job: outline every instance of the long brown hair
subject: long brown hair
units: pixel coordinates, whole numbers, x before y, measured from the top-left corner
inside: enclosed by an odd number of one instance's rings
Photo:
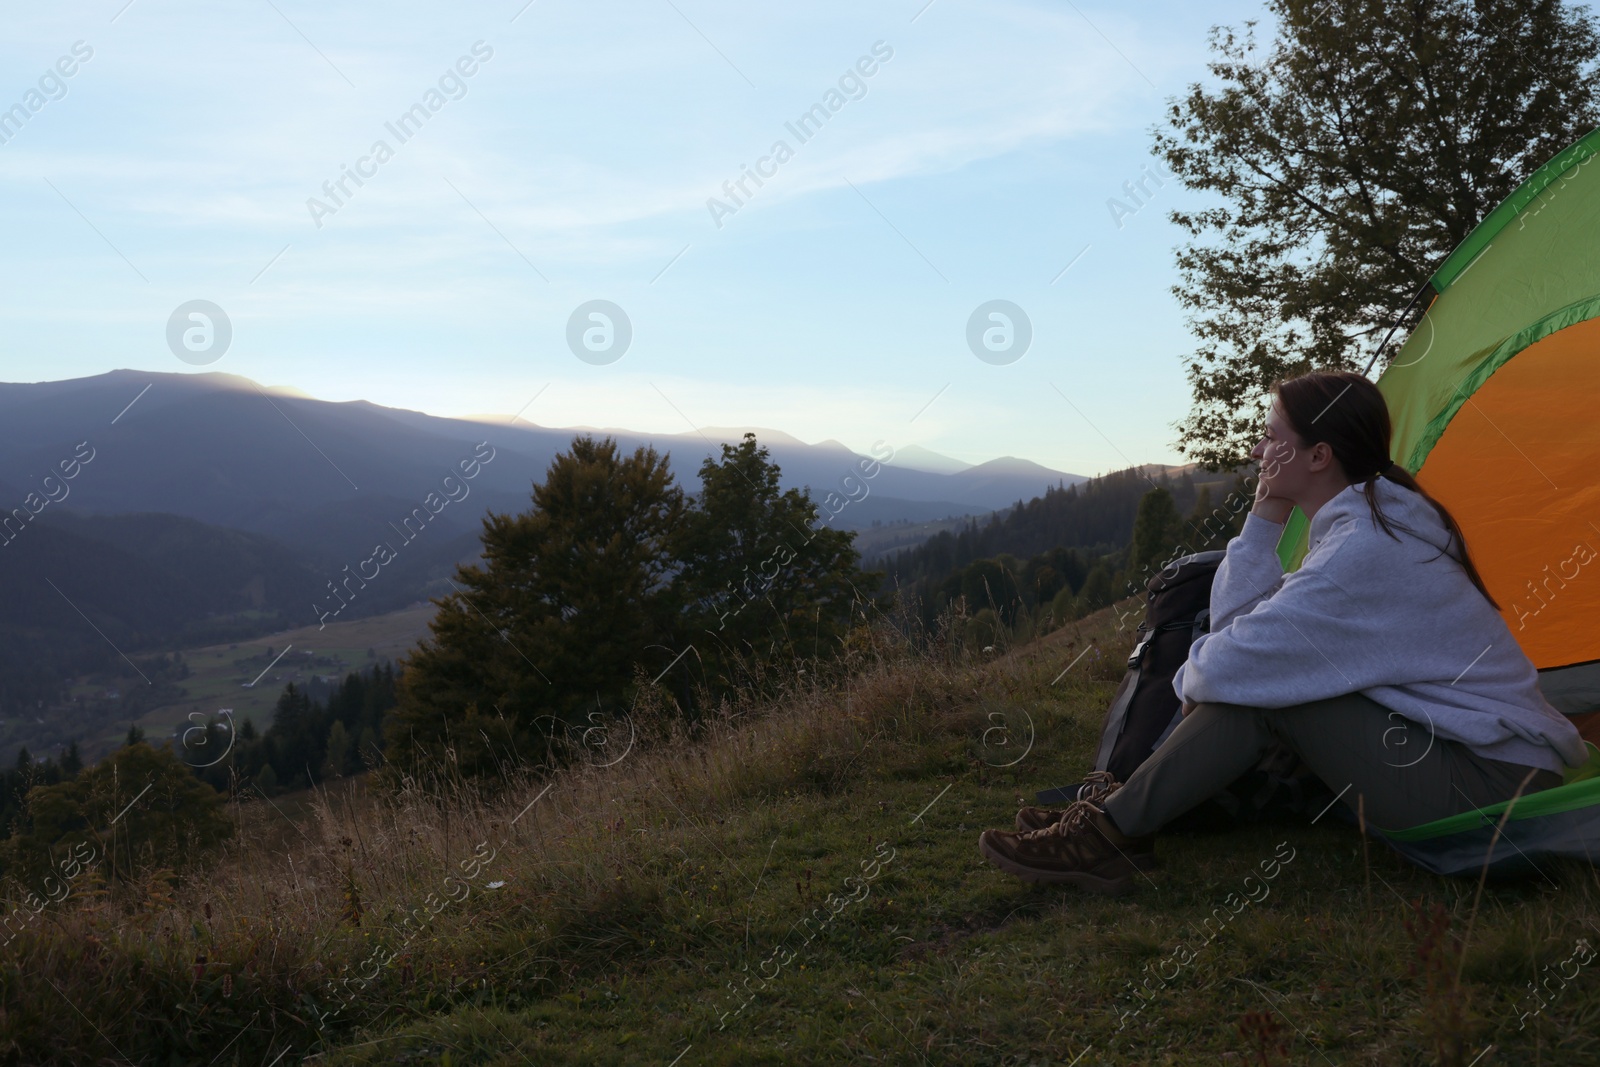
[[[1381,476],[1420,494],[1433,507],[1459,547],[1460,556],[1451,555],[1490,604],[1499,610],[1499,605],[1487,589],[1469,554],[1461,529],[1447,509],[1427,493],[1411,474],[1390,458],[1392,426],[1385,399],[1379,389],[1363,375],[1348,371],[1314,372],[1274,382],[1271,388],[1287,421],[1307,448],[1326,441],[1346,478],[1353,483],[1364,481],[1364,492],[1374,520],[1389,535],[1399,540],[1379,505],[1374,483]],[[1398,521],[1392,525],[1414,533]]]

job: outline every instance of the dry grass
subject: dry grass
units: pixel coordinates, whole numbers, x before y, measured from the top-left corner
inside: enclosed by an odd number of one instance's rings
[[[619,761],[620,730],[591,757],[550,775],[515,767],[508,788],[492,796],[435,767],[430,781],[389,796],[372,796],[360,784],[232,805],[236,834],[219,855],[182,872],[149,871],[132,884],[107,885],[92,872],[24,929],[4,962],[0,1057],[15,1062],[142,1062],[159,1057],[260,1061],[289,1047],[293,1059],[403,1003],[420,1014],[488,979],[487,959],[503,980],[510,948],[518,984],[552,990],[579,970],[619,960],[628,946],[583,938],[615,910],[648,907],[660,889],[641,873],[672,850],[705,852],[705,828],[796,794],[828,794],[845,786],[865,753],[879,745],[914,751],[932,738],[972,732],[976,695],[1022,691],[1029,661],[1093,634],[1114,639],[1105,612],[1005,657],[969,656],[946,641],[916,653],[885,624],[856,630],[843,670],[826,679],[797,678],[781,698],[762,707],[725,703],[693,737],[658,707],[636,708],[637,741]],[[359,993],[337,981],[361,974],[374,944],[399,950]],[[530,934],[567,945],[560,957],[527,948]]]

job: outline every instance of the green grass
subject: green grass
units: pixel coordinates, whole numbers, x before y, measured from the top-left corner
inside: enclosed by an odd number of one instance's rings
[[[1033,789],[1072,780],[1086,767],[1125,642],[1102,615],[984,664],[886,658],[835,685],[804,689],[774,708],[733,710],[707,739],[641,745],[622,762],[527,784],[502,801],[461,800],[441,810],[410,797],[385,810],[351,795],[325,798],[292,834],[262,805],[240,813],[241,839],[221,863],[154,908],[95,899],[89,913],[67,904],[0,969],[16,1062],[112,1062],[228,1063],[387,1064],[1198,1064],[1568,1064],[1600,1062],[1600,966],[1581,969],[1519,1030],[1528,982],[1556,974],[1580,937],[1599,943],[1600,878],[1585,864],[1540,863],[1544,875],[1507,885],[1435,878],[1329,820],[1159,840],[1163,868],[1125,899],[1025,884],[989,866],[975,850],[979,831],[1009,823]],[[482,840],[497,851],[461,903],[448,903],[404,946],[399,909],[422,906]],[[330,996],[330,979],[357,969],[375,943],[403,949],[362,994],[342,1003]],[[1035,735],[1025,758],[991,732],[994,701],[1027,708]],[[1407,925],[1417,900],[1443,906],[1442,952],[1422,955]],[[1091,639],[1113,653],[1092,669],[1090,659],[1050,684]],[[359,926],[348,917],[347,878],[363,901]],[[1240,1026],[1265,1027],[1266,1055]],[[314,1015],[343,1003],[319,1037]],[[68,965],[92,934],[91,964]],[[1470,924],[1458,989],[1453,960]],[[1294,852],[1267,881],[1261,866]],[[65,1009],[64,993],[94,1029]]]
[[[957,741],[888,759],[838,795],[790,797],[687,834],[688,819],[668,819],[680,860],[644,847],[626,899],[538,943],[534,951],[573,969],[536,1004],[513,992],[516,938],[484,966],[483,991],[449,1014],[376,1032],[326,1063],[389,1064],[404,1052],[451,1051],[454,1063],[666,1063],[687,1047],[686,1064],[833,1062],[1016,1064],[1079,1063],[1193,1063],[1246,1054],[1236,1025],[1250,1011],[1270,1011],[1290,1042],[1289,1062],[1397,1064],[1436,1062],[1420,1018],[1422,985],[1406,973],[1416,951],[1402,924],[1411,897],[1443,901],[1462,927],[1476,885],[1437,880],[1377,854],[1369,893],[1358,840],[1348,831],[1318,827],[1254,828],[1225,837],[1163,840],[1164,871],[1133,900],[1104,900],[1068,890],[1024,886],[981,861],[974,844],[981,828],[1008,825],[1016,806],[1017,778],[946,767],[965,761],[966,747]],[[1564,958],[1576,938],[1592,933],[1594,896],[1590,872],[1565,868],[1548,883],[1491,891],[1481,911],[1465,989],[1476,1019],[1466,1062],[1493,1041],[1505,1050],[1479,1063],[1531,1063],[1540,1045],[1549,1064],[1600,1054],[1591,1025],[1600,1003],[1600,985],[1574,988],[1530,1033],[1515,1036],[1516,998],[1541,963]],[[860,895],[844,883],[879,841],[891,844],[895,857],[861,902],[849,905],[804,947],[792,926],[826,893]],[[1295,851],[1259,903],[1238,904],[1247,892],[1262,896],[1259,866],[1286,840]],[[772,978],[734,1019],[721,1017],[746,1001],[729,984]],[[797,950],[788,968],[763,963],[788,934]],[[1191,966],[1162,965],[1181,945],[1194,951]],[[946,784],[953,786],[913,825]]]

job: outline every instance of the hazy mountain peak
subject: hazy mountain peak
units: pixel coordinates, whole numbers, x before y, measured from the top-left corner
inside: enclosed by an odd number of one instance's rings
[[[910,445],[896,449],[892,463],[901,467],[943,474],[958,473],[972,468],[973,464],[944,455],[918,445]]]
[[[1041,473],[1052,475],[1057,473],[1033,461],[1015,457],[1005,456],[995,458],[976,465],[969,465],[966,469],[972,473],[1007,474],[1028,474]]]
[[[726,427],[704,426],[698,428],[698,432],[714,439],[721,439],[733,444],[738,443],[746,432],[755,433],[758,446],[780,443],[790,445],[804,446],[805,442],[780,430],[754,426]],[[833,447],[844,448],[838,442],[830,440],[818,443],[810,447]]]

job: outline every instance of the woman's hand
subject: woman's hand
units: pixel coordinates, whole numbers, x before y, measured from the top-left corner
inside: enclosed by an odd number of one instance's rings
[[[1295,443],[1299,436],[1287,424],[1278,402],[1274,399],[1260,440],[1250,452],[1251,459],[1259,464],[1258,479],[1255,491],[1252,512],[1267,521],[1280,525],[1285,523],[1294,506],[1287,494],[1297,485],[1303,485],[1307,476],[1306,464],[1296,462],[1302,454]]]
[[[1277,524],[1284,524],[1295,506],[1293,502],[1285,498],[1267,495],[1269,496],[1257,496],[1252,507],[1252,513],[1267,521]]]

